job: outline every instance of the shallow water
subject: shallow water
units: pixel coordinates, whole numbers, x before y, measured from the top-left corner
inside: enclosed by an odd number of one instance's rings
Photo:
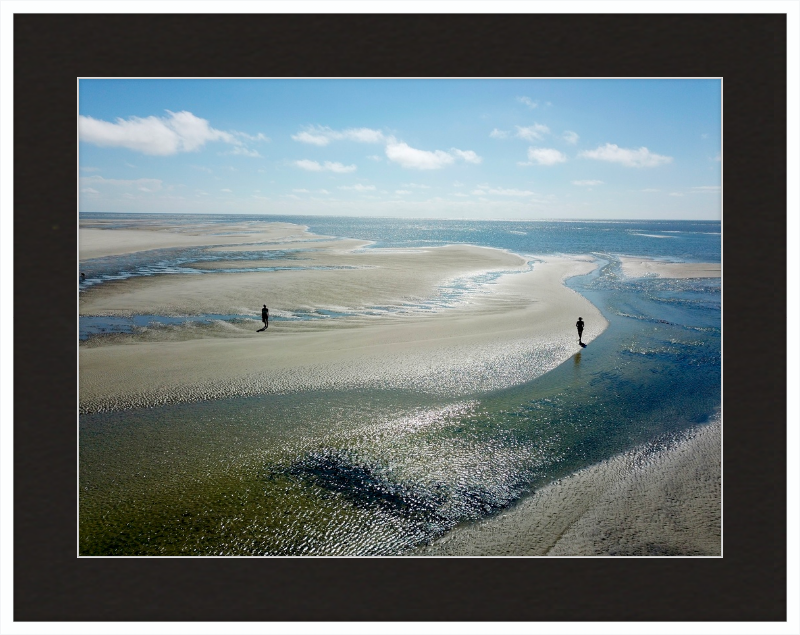
[[[231,399],[80,416],[80,550],[82,554],[243,555],[396,555],[436,538],[458,524],[496,513],[527,493],[555,479],[644,442],[664,437],[709,420],[720,404],[721,360],[720,280],[623,279],[612,246],[629,255],[669,257],[663,248],[637,247],[642,242],[680,244],[671,254],[692,252],[699,262],[719,253],[713,224],[665,224],[654,231],[652,223],[585,225],[492,224],[481,233],[479,223],[418,222],[413,228],[399,222],[396,232],[383,231],[383,246],[412,246],[423,240],[485,244],[514,250],[515,241],[527,241],[520,253],[537,253],[537,232],[550,233],[551,252],[592,242],[595,248],[570,253],[601,252],[606,265],[592,275],[571,279],[568,284],[599,307],[610,327],[587,347],[554,370],[533,381],[493,393],[448,398],[419,391],[378,390],[330,391]],[[367,239],[380,222],[357,220],[347,229],[341,221],[338,235]],[[677,236],[685,232],[690,239],[658,240],[640,234]],[[323,219],[312,231],[334,234]],[[592,233],[596,238],[574,238],[581,233]],[[596,237],[613,235],[605,244]],[[560,242],[551,236],[566,231]]]

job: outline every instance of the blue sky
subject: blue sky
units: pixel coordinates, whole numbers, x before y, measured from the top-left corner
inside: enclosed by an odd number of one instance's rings
[[[173,80],[85,79],[79,81],[79,185],[80,211],[366,215],[404,217],[512,219],[721,219],[721,84],[719,80],[492,79],[388,80]]]

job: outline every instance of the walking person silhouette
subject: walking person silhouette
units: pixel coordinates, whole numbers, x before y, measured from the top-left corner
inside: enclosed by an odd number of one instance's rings
[[[269,310],[266,306],[267,305],[263,305],[262,312],[262,320],[264,324],[262,331],[268,328]]]
[[[579,317],[577,322],[576,323],[576,327],[578,332],[579,338],[579,344],[583,346],[582,339],[582,333],[584,329],[584,323],[582,319],[582,317]]]

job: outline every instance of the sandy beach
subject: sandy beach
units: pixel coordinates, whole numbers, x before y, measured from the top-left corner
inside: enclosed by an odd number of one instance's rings
[[[239,236],[221,237],[249,244],[248,251],[284,248],[290,235],[292,248],[302,250],[297,259],[269,260],[269,265],[289,267],[280,271],[144,277],[103,284],[80,295],[80,315],[128,315],[135,314],[193,315],[215,313],[252,315],[253,321],[148,329],[137,335],[102,338],[80,348],[80,408],[86,412],[235,396],[329,388],[390,387],[411,388],[437,394],[458,395],[490,390],[528,381],[554,368],[579,350],[574,324],[579,315],[585,320],[584,342],[592,342],[608,325],[598,310],[584,298],[562,284],[566,277],[588,273],[597,266],[589,258],[538,257],[531,268],[522,257],[501,250],[463,245],[402,250],[362,249],[363,241],[328,241],[296,226],[262,224]],[[137,229],[95,230],[81,237],[81,258],[127,251],[140,241],[142,232],[162,235],[160,245],[218,244],[219,228],[212,232]],[[495,271],[500,277],[438,311],[425,310],[425,302],[436,299],[439,288],[456,280]],[[260,306],[268,303],[272,317],[282,315],[284,308],[354,312],[352,316],[328,320],[271,321],[269,330],[260,334]],[[363,309],[377,306],[412,307],[373,316]]]
[[[439,541],[408,555],[441,556],[624,556],[721,555],[721,425],[718,417],[709,424],[681,434],[663,443],[651,443],[617,456],[548,485],[499,516],[454,530]]]
[[[100,221],[82,222],[79,231],[79,242],[80,260],[167,248],[212,245],[237,245],[243,243],[283,240],[304,240],[308,235],[302,227],[288,223],[274,223],[211,225],[173,226],[155,221],[149,226],[141,221],[121,229],[110,229],[110,223]],[[122,223],[115,221],[114,227]]]
[[[721,277],[721,263],[687,263],[669,262],[629,257],[619,257],[622,265],[622,271],[625,276],[635,278],[648,276],[666,278],[694,278]]]

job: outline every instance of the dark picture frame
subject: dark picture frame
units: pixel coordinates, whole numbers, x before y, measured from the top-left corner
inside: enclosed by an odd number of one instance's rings
[[[784,339],[773,335],[786,325],[786,16],[781,14],[519,15],[229,15],[15,14],[14,19],[14,453],[14,621],[631,621],[782,621],[786,619],[786,352]],[[77,473],[76,150],[77,77],[722,77],[724,113],[723,311],[724,545],[722,558],[78,558],[76,545]]]

